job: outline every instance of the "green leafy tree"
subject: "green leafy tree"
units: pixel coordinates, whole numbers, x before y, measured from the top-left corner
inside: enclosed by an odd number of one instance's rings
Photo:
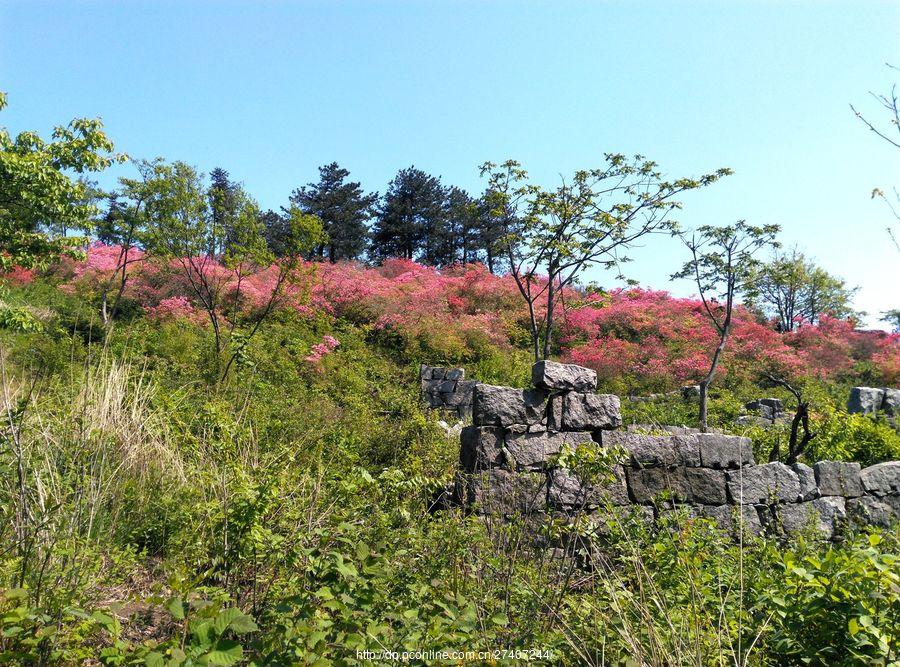
[[[114,152],[114,145],[102,130],[102,122],[98,119],[79,118],[53,130],[51,140],[45,141],[34,131],[23,131],[13,138],[6,127],[0,127],[0,257],[0,270],[5,271],[16,265],[29,268],[43,265],[54,260],[62,253],[77,253],[84,243],[84,239],[67,235],[67,231],[87,229],[99,211],[96,204],[97,192],[84,180],[73,176],[99,172],[126,158]],[[8,105],[6,95],[0,92],[0,112]]]
[[[705,312],[718,333],[718,343],[713,353],[708,371],[700,383],[700,399],[699,418],[701,429],[706,430],[708,413],[708,390],[715,377],[723,353],[732,330],[734,309],[737,295],[747,288],[749,282],[759,269],[760,261],[755,257],[758,252],[768,247],[778,247],[775,237],[780,230],[777,225],[751,226],[742,220],[732,225],[719,227],[703,225],[690,235],[681,233],[680,237],[691,253],[691,258],[671,279],[690,279],[696,284]]]
[[[382,260],[391,257],[399,257],[407,259],[419,259],[428,264],[436,264],[440,256],[445,215],[445,191],[439,179],[411,166],[400,171],[390,183],[381,204],[373,231],[372,255],[377,259]]]
[[[566,287],[571,286],[586,267],[596,265],[612,269],[628,259],[625,254],[638,240],[651,233],[674,230],[677,224],[670,216],[681,205],[675,198],[683,192],[708,185],[731,172],[725,168],[698,178],[664,179],[656,164],[639,155],[631,159],[619,154],[607,154],[604,168],[578,171],[554,189],[545,190],[528,182],[528,175],[518,162],[511,160],[499,165],[489,162],[482,165],[481,172],[488,180],[488,196],[497,228],[502,230],[501,246],[518,289],[528,308],[530,330],[535,361],[551,355],[555,322]]]
[[[147,246],[155,256],[175,263],[180,268],[196,300],[208,317],[214,336],[214,362],[218,377],[224,379],[251,339],[283,298],[284,289],[303,256],[324,239],[320,221],[294,207],[287,212],[287,233],[282,240],[285,245],[267,302],[249,321],[242,321],[240,309],[247,276],[274,263],[275,257],[266,244],[265,231],[257,204],[239,187],[234,190],[234,216],[229,229],[223,228],[211,214],[204,180],[197,170],[181,161],[169,164],[158,161],[147,165],[148,172],[140,191],[147,218]],[[211,254],[209,249],[219,249],[219,254]]]
[[[368,221],[372,216],[378,197],[377,193],[365,194],[359,182],[347,182],[349,171],[332,162],[319,168],[320,179],[318,183],[311,183],[293,192],[290,198],[291,203],[306,213],[317,216],[322,222],[327,238],[314,249],[314,254],[334,262],[343,259],[357,259],[365,252],[368,241]]]
[[[844,319],[857,314],[852,307],[851,300],[857,289],[847,287],[844,281],[830,274],[795,249],[789,253],[777,254],[772,260],[762,265],[748,281],[746,292],[749,304],[774,320],[779,331],[793,331],[801,322],[816,324],[822,314],[827,314]]]

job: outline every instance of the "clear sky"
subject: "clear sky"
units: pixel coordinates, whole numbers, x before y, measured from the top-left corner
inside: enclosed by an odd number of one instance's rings
[[[205,171],[222,165],[268,208],[283,205],[292,189],[317,178],[316,166],[336,159],[370,190],[382,191],[396,170],[413,164],[475,193],[482,189],[476,166],[486,160],[518,159],[546,186],[573,169],[600,166],[603,152],[641,153],[655,159],[670,176],[696,175],[725,165],[736,175],[688,198],[679,219],[687,226],[747,221],[782,224],[785,244],[797,244],[829,270],[861,288],[856,305],[874,314],[900,305],[900,256],[884,232],[892,217],[883,204],[869,199],[872,188],[900,185],[900,153],[864,129],[848,108],[851,101],[877,116],[869,91],[887,91],[898,76],[883,63],[900,64],[900,2],[551,2],[454,1],[278,2],[53,2],[0,0],[0,88],[8,92],[10,105],[0,119],[10,130],[48,129],[75,116],[101,116],[118,147],[133,156],[184,159]],[[692,286],[667,281],[686,257],[672,239],[656,239],[636,251],[628,273],[645,285],[690,295]],[[595,270],[588,278],[612,287],[614,279]]]

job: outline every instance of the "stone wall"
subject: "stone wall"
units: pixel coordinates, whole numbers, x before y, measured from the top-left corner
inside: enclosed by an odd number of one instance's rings
[[[420,394],[425,405],[459,419],[470,419],[472,415],[473,395],[474,387],[479,383],[471,380],[465,380],[465,371],[461,368],[432,367],[423,364],[420,368]]]
[[[881,413],[889,417],[900,417],[900,389],[890,388],[853,387],[848,399],[847,408],[850,413],[874,414]]]
[[[681,429],[658,431],[621,430],[620,402],[617,396],[596,394],[596,374],[589,369],[546,361],[533,366],[533,388],[523,389],[476,384],[472,387],[472,423],[461,432],[460,471],[453,493],[456,502],[479,514],[501,516],[521,515],[532,516],[588,514],[600,522],[617,506],[648,521],[679,507],[694,515],[708,517],[731,531],[786,533],[813,524],[824,537],[833,538],[852,520],[886,526],[900,517],[900,462],[883,463],[860,470],[860,464],[824,461],[814,464],[755,463],[749,438]],[[569,470],[554,464],[555,457],[566,447],[574,449],[581,445],[604,448],[613,462],[612,474],[599,485],[588,485]]]

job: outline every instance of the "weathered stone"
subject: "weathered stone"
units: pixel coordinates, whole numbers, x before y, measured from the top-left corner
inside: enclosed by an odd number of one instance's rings
[[[791,465],[792,470],[797,474],[799,481],[799,488],[798,501],[808,501],[813,500],[819,497],[819,491],[816,480],[814,470],[809,466],[798,462]]]
[[[757,415],[741,415],[735,418],[735,424],[741,426],[750,427],[757,426],[766,428],[772,426],[772,421],[761,416]]]
[[[702,433],[697,436],[699,443],[700,460],[702,466],[716,469],[727,468],[737,468],[743,465],[753,465],[752,443],[749,438],[708,433]]]
[[[800,492],[800,486],[797,474],[782,462],[772,462],[765,464],[745,467],[728,473],[728,491],[731,502],[737,504],[764,504],[773,499],[780,503],[795,502]]]
[[[478,381],[472,380],[461,380],[457,382],[456,393],[466,398],[471,401],[475,386],[479,384]]]
[[[866,492],[880,496],[892,494],[900,494],[900,461],[890,461],[873,465],[861,470],[860,477],[863,486]]]
[[[463,380],[465,372],[463,368],[447,368],[444,377],[448,380]]]
[[[882,391],[884,392],[881,408],[888,416],[900,416],[900,389],[894,388],[886,388]]]
[[[687,386],[682,386],[679,390],[681,397],[686,400],[693,398],[699,397],[700,393],[700,385],[685,385]]]
[[[460,432],[460,467],[467,472],[473,472],[498,466],[503,462],[504,433],[503,428],[493,427],[467,426]]]
[[[473,420],[476,425],[489,426],[493,425],[506,427],[518,424],[527,425],[539,423],[544,417],[547,398],[546,392],[533,389],[522,390],[479,383],[473,389]]]
[[[494,514],[508,516],[526,514],[546,509],[546,476],[539,473],[517,473],[497,468],[486,471],[464,476],[465,494],[465,503],[480,514]]]
[[[848,512],[855,521],[884,528],[888,528],[900,521],[900,495],[876,496],[867,495],[856,498],[848,499],[847,504]]]
[[[848,412],[853,413],[874,414],[881,408],[884,397],[884,390],[879,388],[863,387],[853,387],[847,405]]]
[[[562,468],[554,468],[550,470],[548,499],[551,505],[564,509],[583,508],[594,508],[607,502],[617,505],[624,505],[629,503],[624,471],[621,466],[614,466],[612,472],[613,478],[607,483],[596,485],[586,485],[572,471]]]
[[[711,504],[724,504],[726,500],[726,482],[724,472],[710,469],[681,467],[667,469],[658,467],[626,470],[630,495],[634,502],[641,504],[651,504],[657,502],[661,495],[664,502],[673,502]]]
[[[698,509],[699,516],[705,517],[714,521],[720,529],[727,531],[736,536],[740,534],[741,529],[747,534],[759,535],[762,530],[762,524],[757,509],[752,505],[701,505]]]
[[[675,466],[683,466],[698,467],[700,463],[699,441],[696,435],[681,435],[659,436],[617,431],[604,431],[601,437],[604,446],[619,447],[629,454],[629,463],[634,467]]]
[[[813,465],[820,496],[833,496],[856,497],[863,495],[864,491],[860,476],[860,464],[853,462],[821,461]]]
[[[445,368],[437,367],[430,367],[431,375],[431,379],[436,380],[440,380],[444,379],[446,370]]]
[[[515,429],[508,432],[505,439],[506,452],[511,459],[506,461],[509,465],[524,469],[536,469],[544,467],[550,458],[559,453],[564,445],[574,449],[583,444],[594,444],[590,433],[580,432],[553,432],[541,430],[530,431],[519,429]]]
[[[602,395],[590,393],[568,392],[563,396],[562,415],[562,430],[588,430],[612,429],[621,425],[620,399],[614,395]]]
[[[594,370],[571,364],[564,364],[547,360],[534,363],[532,370],[532,381],[535,387],[556,391],[569,391],[592,392],[596,389],[597,381],[597,376]]]
[[[547,429],[557,431],[563,430],[562,422],[563,402],[563,394],[551,395],[548,401],[546,413]]]
[[[456,389],[456,384],[457,384],[455,380],[450,380],[444,379],[438,386],[438,391],[441,393],[453,393]]]
[[[845,498],[833,496],[800,503],[778,505],[776,512],[779,527],[786,533],[795,533],[812,526],[821,537],[828,540],[832,539],[834,535],[846,517]]]

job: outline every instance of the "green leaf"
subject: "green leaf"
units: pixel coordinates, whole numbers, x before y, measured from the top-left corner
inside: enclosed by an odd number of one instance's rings
[[[227,667],[236,664],[243,656],[243,649],[237,641],[220,639],[211,651],[201,658],[203,664]]]
[[[254,631],[258,629],[258,627],[250,616],[242,612],[237,608],[230,608],[224,610],[218,614],[214,622],[214,627],[217,635],[221,636],[229,628],[236,633],[241,634]]]
[[[175,620],[183,620],[185,617],[184,603],[180,597],[173,598],[168,604],[167,608]]]
[[[165,661],[163,655],[157,652],[150,652],[144,659],[144,664],[148,667],[165,667]]]

